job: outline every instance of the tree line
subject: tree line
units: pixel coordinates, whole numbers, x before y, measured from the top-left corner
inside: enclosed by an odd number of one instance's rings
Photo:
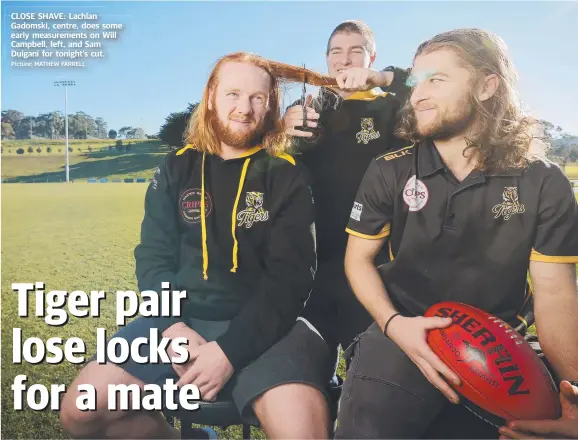
[[[160,128],[158,136],[160,140],[171,147],[176,148],[180,147],[184,145],[184,136],[189,119],[200,103],[189,103],[187,107],[184,111],[172,112],[165,118],[165,122]]]
[[[544,140],[548,142],[551,146],[549,150],[548,155],[552,160],[560,164],[564,167],[569,163],[578,162],[578,136],[572,135],[566,132],[559,126],[557,126],[546,120],[539,120],[544,131]]]
[[[11,109],[1,111],[1,139],[31,139],[35,138],[60,139],[65,137],[65,121],[64,114],[59,111],[55,111],[34,116],[28,116],[17,110]],[[143,129],[139,127],[124,126],[118,130],[108,129],[107,122],[101,117],[93,117],[84,112],[80,111],[68,116],[68,134],[70,139],[88,139],[92,138],[105,139],[115,139],[119,138],[132,139],[142,139],[147,137]]]

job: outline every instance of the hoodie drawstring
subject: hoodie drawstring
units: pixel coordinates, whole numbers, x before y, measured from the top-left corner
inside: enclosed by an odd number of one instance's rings
[[[234,244],[233,245],[233,257],[232,255],[233,262],[233,266],[230,272],[236,272],[238,265],[238,243],[235,232],[236,230],[236,220],[238,204],[242,190],[246,175],[247,169],[251,158],[247,158],[244,163],[240,179],[237,193],[232,213],[232,235]]]
[[[201,188],[201,221],[202,243],[203,265],[203,276],[204,280],[208,280],[207,270],[208,272],[208,252],[206,240],[206,224],[205,201],[205,163],[206,153],[203,153],[202,161]]]
[[[202,163],[201,180],[201,221],[202,243],[203,265],[203,276],[204,280],[208,280],[208,267],[209,263],[207,242],[205,197],[205,165],[206,153],[203,153]],[[242,191],[248,167],[250,162],[250,158],[247,158],[244,162],[239,182],[239,184],[232,212],[232,226],[233,248],[232,257],[233,267],[231,268],[231,272],[235,272],[238,267],[238,243],[235,232],[236,230],[236,220],[238,204]]]

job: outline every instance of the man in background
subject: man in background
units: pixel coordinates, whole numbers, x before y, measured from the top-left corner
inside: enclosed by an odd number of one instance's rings
[[[304,128],[302,101],[297,102],[286,111],[283,120],[286,130],[298,143],[295,154],[310,169],[315,204],[318,250],[318,268],[312,296],[303,313],[327,340],[337,361],[339,343],[345,349],[357,334],[365,330],[373,320],[351,291],[344,271],[344,260],[347,237],[345,230],[353,201],[364,173],[371,160],[377,155],[400,146],[394,132],[398,112],[407,96],[407,71],[391,67],[378,72],[371,68],[376,58],[375,35],[366,23],[351,20],[340,24],[332,31],[327,44],[326,59],[329,76],[336,78],[338,88],[320,88],[318,97],[306,96],[306,128]],[[387,261],[388,255],[381,255],[378,261]]]

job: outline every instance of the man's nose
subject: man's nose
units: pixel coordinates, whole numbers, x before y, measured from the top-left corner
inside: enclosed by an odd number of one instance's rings
[[[411,94],[410,101],[413,106],[417,104],[421,101],[426,100],[428,97],[427,93],[427,88],[425,84],[425,80],[424,82],[421,82],[414,86],[414,87]]]
[[[335,60],[335,64],[338,66],[342,66],[347,67],[350,63],[351,65],[351,58],[350,54],[346,52],[342,52],[337,56]]]
[[[247,96],[242,96],[238,99],[236,108],[237,112],[245,115],[251,113],[252,110],[250,98]]]

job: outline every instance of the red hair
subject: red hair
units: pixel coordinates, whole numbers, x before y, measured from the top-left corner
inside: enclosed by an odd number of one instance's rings
[[[247,63],[260,68],[267,72],[271,80],[271,91],[269,97],[269,111],[265,120],[262,146],[272,155],[277,155],[286,151],[291,143],[291,137],[286,134],[282,125],[280,110],[281,84],[287,82],[304,82],[317,86],[336,86],[336,79],[299,67],[266,59],[254,54],[243,52],[237,52],[225,56],[219,59],[209,76],[201,101],[190,119],[185,135],[186,143],[193,144],[198,151],[217,154],[221,151],[221,143],[216,134],[211,123],[211,112],[209,108],[209,92],[215,89],[218,84],[218,75],[222,66],[228,62],[234,62]]]

